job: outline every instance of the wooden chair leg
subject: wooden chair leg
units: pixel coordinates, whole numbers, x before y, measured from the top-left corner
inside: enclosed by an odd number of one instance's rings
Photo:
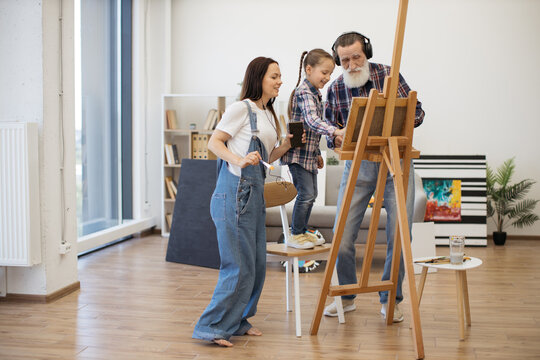
[[[465,271],[461,271],[462,287],[464,303],[466,322],[468,326],[471,326],[471,320],[470,309],[469,300],[468,287],[466,271],[464,270]]]

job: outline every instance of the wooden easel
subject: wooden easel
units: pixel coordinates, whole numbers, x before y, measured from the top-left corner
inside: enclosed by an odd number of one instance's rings
[[[310,332],[313,336],[317,334],[327,296],[339,296],[382,291],[389,291],[386,321],[391,326],[393,320],[400,256],[402,249],[409,291],[414,343],[417,359],[424,359],[424,351],[413,265],[406,208],[406,197],[410,164],[413,157],[419,157],[419,152],[413,149],[412,145],[416,103],[416,92],[411,91],[407,98],[397,98],[397,89],[399,81],[399,71],[407,10],[408,0],[400,0],[391,71],[390,76],[386,76],[382,95],[375,89],[371,90],[368,98],[354,98],[350,109],[346,132],[341,150],[337,151],[341,159],[352,160],[350,172],[338,217],[330,255],[325,271],[324,280]],[[381,162],[375,193],[375,197],[360,279],[357,284],[330,286],[330,282],[334,269],[358,174],[362,160]],[[392,173],[396,199],[397,218],[390,280],[368,284],[385,185],[388,170]],[[403,171],[400,163],[401,159],[404,166]]]

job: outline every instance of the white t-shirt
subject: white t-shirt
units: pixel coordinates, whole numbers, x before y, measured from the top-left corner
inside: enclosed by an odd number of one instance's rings
[[[232,136],[227,142],[227,148],[233,153],[243,158],[248,152],[251,139],[251,130],[247,106],[243,101],[239,101],[230,105],[226,110],[216,128]],[[269,155],[278,143],[278,138],[272,113],[268,110],[261,110],[253,101],[248,100],[252,110],[257,116],[257,127],[259,131],[258,136]],[[232,164],[228,164],[230,172],[238,176],[241,176],[241,167]]]

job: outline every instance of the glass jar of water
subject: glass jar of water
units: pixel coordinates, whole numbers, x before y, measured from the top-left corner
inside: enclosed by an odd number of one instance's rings
[[[450,263],[454,265],[461,265],[463,262],[464,253],[465,237],[457,235],[452,235],[449,240],[450,254]]]

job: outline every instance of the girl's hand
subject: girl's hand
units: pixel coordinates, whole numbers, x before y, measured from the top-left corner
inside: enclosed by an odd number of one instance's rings
[[[250,165],[257,165],[262,158],[258,151],[254,151],[249,153],[237,163],[240,168],[244,168]]]
[[[282,144],[285,144],[288,149],[292,147],[290,141],[290,140],[293,136],[292,134],[288,133],[285,136]],[[306,132],[304,128],[302,136],[302,143],[306,143],[307,141]]]
[[[318,155],[317,159],[318,165],[318,169],[322,169],[324,167],[324,163],[323,159],[321,155]]]

